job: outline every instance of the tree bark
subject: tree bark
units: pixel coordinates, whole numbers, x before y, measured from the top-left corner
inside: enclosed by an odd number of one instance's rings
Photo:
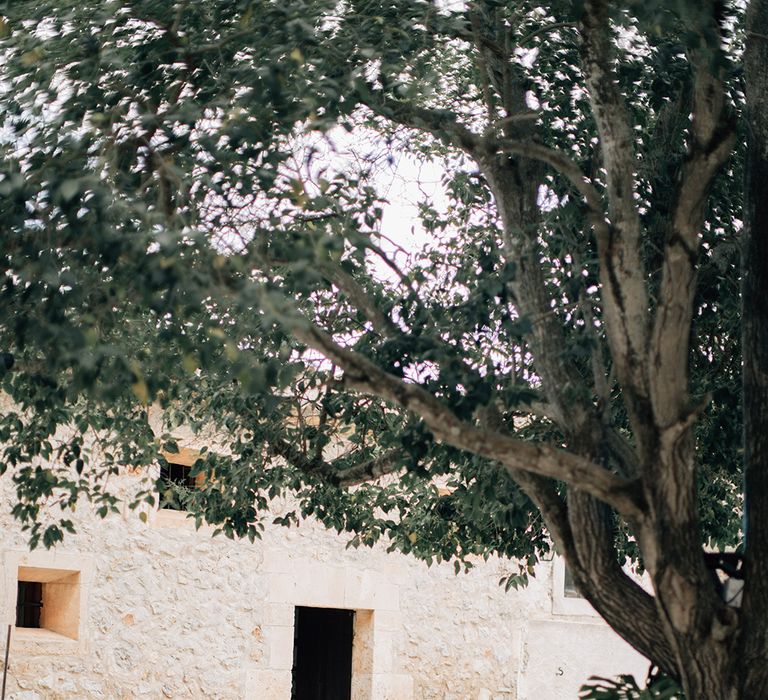
[[[746,89],[747,148],[745,188],[745,207],[742,258],[744,440],[746,521],[745,536],[745,587],[743,599],[743,660],[745,672],[743,698],[768,698],[768,545],[768,302],[768,161],[768,0],[751,0],[748,11],[744,64]]]
[[[664,633],[654,599],[624,572],[620,566],[614,544],[614,529],[610,509],[586,493],[571,488],[568,495],[568,517],[573,540],[573,552],[566,552],[566,559],[581,592],[603,618],[616,632],[666,673],[676,677],[677,671],[675,653]]]
[[[567,436],[571,449],[596,463],[601,461],[595,457],[604,452],[605,427],[601,422],[596,406],[588,400],[594,392],[562,352],[565,342],[562,325],[549,311],[552,300],[543,279],[537,235],[540,213],[536,204],[536,192],[544,174],[534,161],[504,162],[504,158],[494,155],[481,165],[496,199],[504,229],[505,256],[516,264],[518,272],[514,287],[519,312],[536,320],[529,342],[535,358],[535,365],[558,428]],[[512,476],[529,494],[540,509],[555,543],[571,568],[580,591],[617,633],[668,673],[675,673],[675,656],[664,635],[653,599],[626,575],[619,564],[614,542],[611,511],[586,493],[569,487],[567,507],[555,492],[529,476],[513,471]],[[542,496],[546,489],[549,499]]]

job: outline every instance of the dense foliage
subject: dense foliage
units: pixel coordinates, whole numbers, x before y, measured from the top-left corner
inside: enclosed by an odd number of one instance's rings
[[[39,507],[54,495],[71,504],[82,490],[109,506],[99,471],[148,463],[156,454],[144,407],[155,401],[168,410],[168,422],[216,423],[233,436],[233,459],[195,500],[195,509],[233,534],[255,533],[255,509],[286,487],[300,490],[304,509],[370,543],[389,531],[401,547],[427,555],[496,551],[512,556],[535,554],[548,547],[528,499],[493,464],[436,444],[416,419],[378,400],[351,395],[330,380],[339,373],[297,345],[280,321],[299,309],[395,375],[416,378],[464,417],[489,404],[501,408],[497,419],[510,426],[537,400],[538,382],[525,339],[532,320],[518,315],[510,287],[516,264],[505,261],[491,193],[473,168],[433,138],[389,127],[360,106],[375,83],[440,109],[448,120],[462,113],[479,121],[482,81],[462,37],[473,19],[464,11],[440,10],[430,3],[352,4],[348,15],[335,16],[336,3],[120,3],[68,4],[13,3],[4,19],[4,80],[3,251],[6,261],[3,313],[5,388],[21,411],[5,413],[2,438],[19,490],[18,515],[38,533]],[[696,394],[715,393],[700,435],[710,471],[701,478],[708,537],[734,544],[738,486],[738,323],[736,231],[740,206],[737,163],[720,184],[714,221],[708,226],[693,349]],[[549,176],[542,230],[542,265],[569,340],[563,351],[586,376],[595,335],[583,318],[598,313],[596,260],[580,204],[564,181]],[[650,143],[641,192],[650,226],[669,193],[675,162],[660,171],[657,161],[685,145],[658,134],[685,108],[671,103],[686,77],[678,37],[659,30],[649,43],[630,32],[621,67],[642,140]],[[573,28],[549,29],[523,42],[519,60],[545,143],[571,150],[587,170],[593,169],[595,132],[585,95],[573,92],[580,79]],[[444,162],[448,206],[440,212],[425,200],[421,219],[432,240],[395,274],[382,275],[381,216],[385,202],[375,193],[378,150],[398,159],[403,152]],[[403,480],[346,493],[300,468],[269,463],[280,443],[291,444],[309,461],[339,434],[348,445],[331,469],[342,472],[393,447],[402,448]],[[486,7],[512,44],[553,21],[537,3],[506,9]],[[337,163],[329,149],[337,122],[354,133],[377,129],[382,135],[357,163]],[[384,333],[367,319],[357,299],[335,293],[334,276],[347,273],[386,319]],[[88,433],[109,445],[107,462],[92,463],[82,445]],[[535,418],[520,430],[556,439],[551,425]],[[438,496],[429,480],[450,473],[451,495]],[[76,434],[63,443],[53,439],[56,429],[76,425]],[[377,519],[371,505],[398,513],[399,518]],[[629,33],[642,19],[620,15]],[[35,467],[37,456],[50,460],[52,468]]]

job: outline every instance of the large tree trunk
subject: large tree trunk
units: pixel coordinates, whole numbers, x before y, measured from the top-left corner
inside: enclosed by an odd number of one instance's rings
[[[768,0],[751,0],[747,18],[747,43],[745,56],[746,110],[748,132],[742,265],[744,430],[746,515],[745,586],[741,612],[714,602],[704,586],[689,579],[681,582],[666,582],[661,571],[652,571],[659,605],[667,636],[676,652],[678,672],[688,699],[757,700],[768,698],[768,497],[768,129]],[[677,551],[668,540],[661,550],[673,559],[677,568],[690,574],[696,570],[695,565],[679,566],[686,558],[684,551]],[[649,535],[659,543],[669,539],[663,531]],[[665,524],[657,518],[652,518],[655,528]],[[685,530],[670,523],[669,532]],[[663,503],[663,499],[651,498],[650,502]],[[686,614],[691,618],[687,625],[683,619]],[[671,468],[668,473],[682,473]]]
[[[744,646],[744,698],[768,698],[768,301],[768,151],[768,0],[752,0],[748,10],[745,60],[746,108],[748,134],[746,168],[742,298],[743,302],[743,366],[746,520],[746,552],[745,569],[746,581],[743,604]]]

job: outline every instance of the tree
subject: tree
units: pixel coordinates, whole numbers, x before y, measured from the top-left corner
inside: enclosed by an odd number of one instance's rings
[[[16,486],[15,512],[34,543],[54,544],[72,524],[65,511],[86,496],[105,514],[115,506],[108,475],[155,459],[174,442],[158,443],[147,422],[148,404],[162,405],[168,424],[217,425],[231,436],[231,457],[210,455],[195,467],[210,478],[188,497],[187,508],[231,536],[257,536],[270,498],[290,490],[299,504],[283,525],[310,514],[368,545],[386,536],[394,549],[471,566],[473,556],[496,552],[522,562],[517,585],[551,540],[566,559],[579,590],[622,637],[683,685],[688,698],[768,697],[768,338],[768,243],[767,2],[647,2],[484,0],[462,3],[391,0],[34,2],[7,3],[2,21],[2,243],[5,279],[0,298],[5,392],[15,401],[0,422],[4,464]],[[383,206],[375,171],[382,155],[440,161],[449,205],[444,211],[424,201],[420,218],[432,241],[406,265],[379,236]],[[713,566],[745,579],[741,609],[724,600]],[[653,596],[642,590],[620,567],[628,553],[651,574]],[[357,157],[342,164],[321,154],[346,129]],[[47,521],[43,506],[55,501],[64,514]],[[361,133],[377,135],[380,151],[362,145]],[[706,555],[730,545],[740,547],[737,556]],[[746,490],[745,524],[740,525],[742,472]],[[153,499],[151,483],[137,498]]]

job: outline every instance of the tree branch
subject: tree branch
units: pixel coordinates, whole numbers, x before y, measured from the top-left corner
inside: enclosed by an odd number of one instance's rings
[[[610,3],[606,0],[586,0],[581,24],[582,46],[582,67],[594,116],[597,124],[607,183],[608,211],[611,225],[596,230],[606,331],[620,383],[628,391],[630,416],[637,427],[641,422],[636,417],[643,412],[642,404],[648,396],[646,354],[648,330],[648,301],[640,249],[642,227],[635,200],[635,173],[637,165],[633,132],[613,67],[613,33],[609,17]]]
[[[640,465],[636,452],[626,437],[616,428],[611,426],[604,431],[605,446],[614,462],[618,464],[618,472],[627,479],[636,478],[640,472]],[[541,401],[535,401],[529,404],[531,414],[544,418],[556,423],[557,418],[549,405]]]
[[[556,22],[545,25],[525,35],[516,42],[518,46],[523,46],[537,36],[562,28],[576,28],[578,24],[568,21],[561,22]]]
[[[375,457],[343,470],[335,469],[332,464],[317,454],[311,458],[295,446],[283,440],[274,440],[269,443],[269,447],[272,454],[282,458],[291,465],[307,475],[322,476],[341,488],[358,485],[367,481],[371,481],[403,469],[402,460],[406,453],[401,448],[395,448]]]
[[[488,147],[499,152],[520,156],[541,162],[549,165],[556,171],[565,177],[584,198],[590,214],[596,220],[590,222],[596,224],[600,222],[607,227],[602,197],[578,164],[562,152],[533,141],[520,141],[509,139],[493,140],[489,138],[486,142]]]
[[[526,472],[514,471],[510,475],[526,493],[542,514],[549,533],[573,574],[579,589],[600,614],[626,641],[668,673],[675,675],[674,656],[664,635],[653,598],[625,573],[618,564],[611,540],[605,538],[609,532],[609,522],[601,505],[583,493],[569,494],[569,505],[565,503],[556,490],[552,481]]]
[[[404,466],[402,461],[406,454],[404,450],[395,447],[381,455],[344,470],[335,472],[332,476],[334,482],[341,487],[355,486],[364,482],[374,480],[386,475],[402,470]]]
[[[411,384],[385,372],[368,359],[340,346],[326,333],[307,323],[296,323],[291,330],[297,339],[324,354],[344,371],[344,383],[351,388],[363,392],[373,394],[413,412],[421,418],[436,439],[456,447],[499,462],[509,470],[522,470],[574,484],[608,503],[629,520],[641,520],[644,516],[644,504],[637,490],[637,483],[623,479],[588,460],[544,444],[532,444],[495,432],[483,430],[461,420],[435,397],[417,385]]]
[[[413,129],[425,130],[442,139],[449,138],[450,142],[469,153],[474,154],[481,143],[480,137],[459,122],[456,114],[447,110],[428,109],[405,101],[396,100],[385,96],[381,90],[371,90],[360,95],[360,101],[376,114]]]
[[[634,647],[667,673],[677,677],[676,657],[665,635],[654,598],[641,588],[637,582],[631,579],[619,564],[614,544],[612,517],[607,507],[585,493],[577,490],[568,490],[568,515],[574,546],[570,555],[577,558],[568,562],[580,591],[615,631]]]
[[[329,261],[319,262],[319,269],[348,299],[356,308],[363,312],[376,330],[384,336],[396,335],[399,331],[394,323],[379,307],[375,301],[358,281],[338,264]]]
[[[730,155],[736,138],[731,121],[724,82],[725,60],[720,47],[721,31],[714,15],[714,2],[707,15],[710,26],[698,27],[702,45],[689,53],[694,76],[691,139],[673,205],[670,225],[667,231],[661,285],[651,343],[651,384],[654,412],[658,426],[665,426],[679,420],[689,408],[688,375],[688,345],[696,286],[696,265],[699,248],[699,237],[704,222],[706,202],[714,177]]]

